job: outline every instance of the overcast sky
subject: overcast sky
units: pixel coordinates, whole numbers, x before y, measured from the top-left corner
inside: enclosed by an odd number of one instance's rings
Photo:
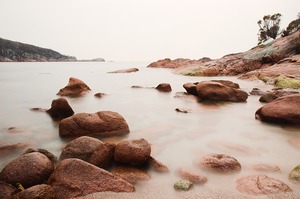
[[[213,58],[217,58],[230,53],[245,51],[257,45],[257,34],[258,30],[257,21],[267,14],[282,13],[282,19],[281,27],[285,28],[290,21],[296,18],[300,8],[299,0],[208,0],[204,1],[198,0],[0,0],[0,17],[1,21],[0,34],[2,38],[31,44],[55,50],[63,54],[75,56],[79,59],[87,59],[101,57],[107,60],[122,61],[153,61],[167,57],[172,59],[179,58],[185,58],[198,59],[205,56]]]

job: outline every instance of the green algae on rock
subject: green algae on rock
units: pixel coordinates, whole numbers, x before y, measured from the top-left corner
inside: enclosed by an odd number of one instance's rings
[[[300,165],[297,165],[289,174],[289,178],[291,181],[300,182]]]
[[[295,79],[286,77],[282,78],[284,77],[279,77],[275,79],[275,86],[283,88],[289,88],[296,89],[300,89],[300,80]]]
[[[174,187],[176,190],[187,191],[191,188],[193,184],[188,180],[181,180],[177,182],[174,184]]]

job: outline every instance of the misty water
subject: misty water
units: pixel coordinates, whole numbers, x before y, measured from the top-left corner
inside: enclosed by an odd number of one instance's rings
[[[0,154],[0,170],[9,162],[30,147],[47,149],[59,157],[61,149],[70,141],[59,137],[58,130],[58,123],[53,121],[46,113],[31,111],[33,107],[50,108],[51,101],[59,97],[55,94],[67,84],[70,77],[76,77],[85,82],[92,90],[84,96],[76,98],[65,97],[76,113],[84,112],[89,113],[106,110],[118,112],[124,117],[130,127],[130,132],[127,136],[102,138],[103,141],[117,143],[123,140],[144,138],[152,144],[152,156],[169,167],[170,172],[166,174],[149,171],[152,179],[135,184],[136,192],[131,194],[111,193],[106,194],[105,198],[121,196],[143,198],[201,198],[202,194],[207,195],[211,194],[222,196],[223,193],[230,194],[239,198],[243,197],[247,198],[252,197],[239,193],[236,189],[236,179],[248,175],[264,174],[281,180],[290,186],[296,195],[300,194],[299,184],[288,181],[288,174],[299,162],[299,148],[291,144],[293,140],[300,139],[300,127],[265,124],[255,119],[255,111],[263,105],[259,100],[259,96],[249,96],[246,103],[201,103],[192,98],[176,97],[178,92],[184,92],[182,85],[189,82],[195,82],[211,79],[225,79],[239,83],[242,90],[249,92],[255,87],[266,89],[271,88],[260,81],[248,81],[240,80],[235,77],[190,77],[178,75],[167,69],[161,69],[145,68],[150,63],[120,62],[90,63],[75,63],[0,63],[0,88],[1,92],[0,105],[0,145],[21,143],[21,149]],[[210,153],[224,153],[234,157],[242,164],[242,170],[238,173],[223,175],[210,172],[198,167],[197,162],[200,157]],[[196,185],[188,192],[179,192],[174,190],[173,184],[180,179],[175,172],[181,168],[185,168],[208,178],[208,182],[203,185]],[[269,164],[276,165],[280,168],[281,172],[268,172],[256,171],[251,167],[255,164]],[[130,88],[134,85],[146,87],[154,87],[163,82],[170,83],[173,91],[169,93],[163,93],[154,89],[142,88]],[[127,69],[125,68],[138,67],[140,72],[120,74],[106,73],[119,69]],[[101,98],[97,98],[93,95],[99,92],[108,94]],[[189,113],[175,112],[176,108],[188,109]]]

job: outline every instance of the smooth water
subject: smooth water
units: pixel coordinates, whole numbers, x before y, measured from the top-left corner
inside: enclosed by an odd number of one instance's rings
[[[46,113],[30,111],[33,107],[50,108],[52,100],[58,98],[56,93],[67,84],[70,77],[81,78],[93,91],[79,98],[66,98],[76,114],[82,112],[92,113],[103,110],[117,111],[127,120],[131,131],[128,136],[103,138],[104,141],[117,143],[122,140],[144,138],[152,144],[152,156],[169,167],[171,173],[165,174],[151,172],[151,180],[136,184],[136,193],[124,195],[129,198],[202,198],[210,195],[222,198],[224,192],[233,198],[252,197],[238,193],[235,182],[239,178],[247,175],[264,174],[282,180],[294,190],[294,194],[299,196],[300,192],[299,184],[294,184],[288,180],[288,174],[290,170],[300,163],[300,149],[290,144],[291,140],[300,139],[300,128],[296,127],[272,125],[263,123],[255,119],[254,112],[264,104],[259,102],[259,96],[249,96],[247,103],[201,103],[194,99],[174,97],[177,92],[184,92],[182,85],[189,82],[194,82],[211,79],[228,79],[240,84],[241,89],[249,92],[255,87],[266,89],[269,88],[260,81],[245,81],[239,80],[235,77],[190,77],[173,74],[170,70],[146,68],[148,63],[134,63],[107,62],[103,63],[0,63],[0,88],[1,92],[0,105],[0,146],[19,143],[24,147],[11,153],[0,153],[0,169],[23,152],[27,147],[44,148],[59,156],[62,148],[69,142],[59,137],[58,132],[58,123],[53,121]],[[242,171],[236,174],[224,175],[210,173],[198,167],[196,163],[201,156],[210,153],[223,153],[234,156],[242,164]],[[185,168],[193,171],[208,178],[208,182],[203,185],[195,185],[191,191],[184,193],[173,190],[173,184],[180,179],[175,172],[180,168]],[[266,172],[256,171],[251,168],[252,164],[274,164],[280,167],[281,172]],[[163,82],[170,83],[173,89],[172,93],[163,93],[153,89],[142,88],[136,89],[130,87],[134,85],[146,87],[154,87]],[[106,73],[119,69],[127,69],[125,68],[138,67],[140,72],[120,74]],[[188,114],[176,112],[174,108],[181,108],[190,110]],[[125,197],[121,194],[108,193],[105,197]],[[97,98],[93,95],[99,92],[108,94],[101,98]],[[89,198],[96,198],[99,196],[95,195]],[[10,126],[15,129],[9,130]]]

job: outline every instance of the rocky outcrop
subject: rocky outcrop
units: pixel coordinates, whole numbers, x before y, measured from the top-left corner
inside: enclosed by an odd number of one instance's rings
[[[210,81],[204,81],[197,84],[196,87],[197,92],[198,96],[201,100],[220,101],[238,102],[242,102],[246,101],[248,97],[247,93],[241,90],[227,86],[222,83]]]
[[[267,104],[256,111],[255,115],[256,119],[258,119],[266,122],[277,123],[285,123],[300,124],[300,111],[299,107],[300,101],[300,94],[292,94],[294,95],[290,95],[278,98],[275,100]]]
[[[11,61],[18,62],[36,61],[40,62],[51,61],[76,61],[76,58],[74,57],[63,55],[57,52],[50,49],[43,48],[31,45],[13,41],[7,40],[0,38],[0,62],[7,62]]]
[[[115,161],[122,164],[129,165],[137,166],[138,165],[144,165],[149,161],[151,152],[151,147],[149,143],[144,139],[140,139],[138,140],[122,141],[116,145],[114,156]]]
[[[209,154],[204,156],[200,159],[199,164],[200,166],[209,170],[224,173],[236,172],[241,170],[241,164],[233,157],[228,155],[222,154]]]
[[[77,158],[85,161],[95,165],[99,167],[104,168],[111,164],[113,160],[115,145],[102,142],[102,141],[95,138],[90,137],[86,136],[82,136],[82,137],[77,138],[72,141],[67,145],[64,147],[60,156],[60,160],[62,160],[70,158]]]
[[[155,89],[156,89],[162,92],[171,92],[172,90],[171,85],[168,83],[162,83],[158,85]]]
[[[129,68],[127,69],[122,69],[110,72],[107,73],[128,73],[137,72],[140,70],[137,68]]]
[[[175,72],[179,74],[193,76],[227,76],[240,75],[240,78],[247,79],[262,79],[274,83],[274,79],[279,76],[292,77],[299,80],[300,78],[299,66],[300,62],[299,50],[300,42],[300,30],[288,36],[279,38],[268,44],[257,46],[245,52],[232,54],[227,55],[221,58],[212,60],[208,59],[197,60],[181,59],[172,60],[166,59],[151,63],[148,67],[165,68],[170,68],[175,69]]]
[[[74,113],[73,109],[71,107],[68,102],[65,98],[59,98],[52,101],[51,108],[46,112],[55,120],[59,120],[72,116]]]
[[[72,77],[69,80],[69,81],[68,85],[58,91],[57,95],[64,96],[69,96],[76,97],[82,95],[91,90],[84,82],[76,78]]]
[[[3,169],[0,174],[0,181],[3,181],[13,185],[19,183],[26,188],[45,182],[53,171],[54,167],[51,161],[43,154],[36,152],[32,152],[34,153],[30,153],[22,155],[16,159],[7,164]]]
[[[254,176],[249,176],[243,177],[237,180],[237,189],[242,193],[253,195],[259,195],[263,194],[264,195],[281,193],[288,192],[292,192],[292,190],[288,185],[281,181],[277,179],[269,177],[265,175],[252,175]]]
[[[86,162],[78,159],[65,159],[59,163],[54,171],[51,175],[48,180],[48,184],[52,186],[56,194],[56,198],[64,198],[66,199],[78,197],[97,192],[109,191],[114,192],[132,192],[136,189],[131,184],[124,180],[100,168]]]
[[[75,136],[75,137],[87,135],[109,136],[116,135],[121,135],[129,133],[129,128],[127,123],[123,117],[118,113],[110,111],[102,111],[95,113],[79,113],[72,116],[64,119],[60,121],[59,128],[59,132],[60,136]]]

